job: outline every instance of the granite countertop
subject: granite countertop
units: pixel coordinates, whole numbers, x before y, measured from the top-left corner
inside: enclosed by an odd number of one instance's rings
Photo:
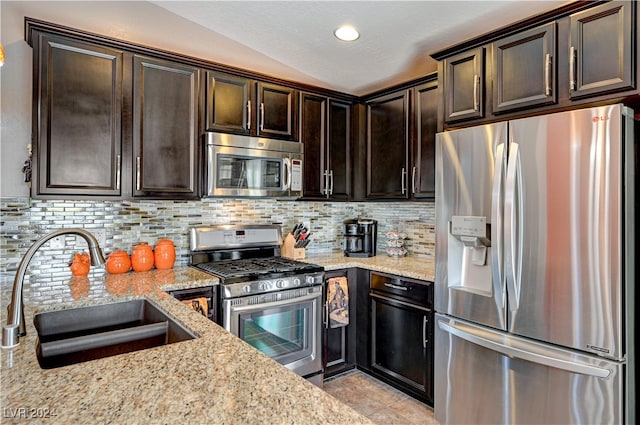
[[[371,424],[369,420],[250,346],[164,292],[169,290],[218,284],[218,280],[187,266],[175,270],[95,276],[85,279],[72,278],[53,286],[50,296],[36,281],[25,285],[25,308],[27,334],[16,348],[0,351],[2,384],[1,402],[3,423],[170,423],[281,424],[341,424],[352,423]],[[197,339],[49,370],[40,369],[35,354],[36,333],[32,323],[33,314],[41,310],[75,307],[141,297],[145,297],[197,335]],[[29,302],[37,298],[41,303]]]
[[[367,258],[347,257],[341,252],[309,253],[303,261],[318,264],[324,266],[326,270],[333,270],[345,268],[356,267],[364,268],[369,270],[382,272],[400,276],[433,282],[435,281],[435,264],[433,259],[429,258],[409,256],[397,258],[389,256],[385,254]]]

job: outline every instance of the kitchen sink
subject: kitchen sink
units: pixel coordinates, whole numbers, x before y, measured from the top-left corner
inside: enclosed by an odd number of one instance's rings
[[[34,316],[34,323],[38,336],[36,347],[38,362],[43,369],[49,369],[164,345],[197,338],[196,336],[183,327],[161,310],[144,298],[130,301],[39,313]]]

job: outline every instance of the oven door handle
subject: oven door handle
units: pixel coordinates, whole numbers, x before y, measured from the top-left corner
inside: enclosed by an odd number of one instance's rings
[[[284,305],[289,304],[312,300],[322,297],[322,293],[320,290],[319,292],[306,295],[300,297],[292,298],[284,300],[280,300],[273,302],[236,306],[231,306],[231,311],[236,312],[241,312],[245,311],[250,310],[262,309],[270,307],[276,307]],[[224,300],[229,302],[233,300],[231,300]]]

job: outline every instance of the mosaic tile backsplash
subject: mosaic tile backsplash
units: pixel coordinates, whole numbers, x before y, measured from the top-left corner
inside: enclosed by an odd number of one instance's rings
[[[313,240],[307,248],[308,252],[340,251],[342,247],[342,221],[353,218],[371,218],[378,221],[378,255],[385,255],[386,233],[391,230],[403,231],[409,235],[406,245],[410,255],[429,257],[434,255],[435,241],[435,210],[433,202],[348,203],[279,201],[271,199],[210,199],[199,201],[45,201],[22,198],[0,198],[0,273],[14,273],[26,250],[39,238],[58,228],[80,227],[89,230],[104,229],[107,240],[102,250],[107,254],[118,248],[130,252],[133,246],[140,242],[146,242],[153,246],[161,238],[170,238],[176,246],[176,265],[188,265],[188,229],[199,225],[228,224],[281,223],[284,234],[299,222],[309,222]],[[48,275],[53,277],[68,274],[68,265],[74,252],[82,251],[83,241],[67,236],[64,249],[54,249],[46,245],[36,254],[29,266],[29,275]]]

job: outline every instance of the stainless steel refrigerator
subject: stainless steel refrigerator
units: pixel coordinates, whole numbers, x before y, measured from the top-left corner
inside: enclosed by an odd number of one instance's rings
[[[633,111],[621,105],[611,105],[485,125],[437,134],[436,145],[436,232],[435,417],[442,424],[612,424],[635,423],[634,295],[635,228],[634,208],[635,152]]]

